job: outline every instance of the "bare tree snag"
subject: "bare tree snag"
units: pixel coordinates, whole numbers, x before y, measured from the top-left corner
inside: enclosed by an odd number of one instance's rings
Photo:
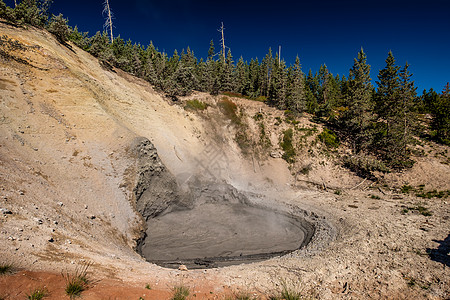
[[[106,17],[106,21],[104,25],[104,27],[107,31],[109,28],[110,32],[111,44],[113,41],[113,22],[112,24],[113,15],[110,8],[109,1],[110,0],[105,0],[104,5],[103,13],[107,15]]]
[[[281,64],[281,45],[279,45],[279,52],[278,59],[279,61],[278,62],[280,66]]]
[[[223,62],[225,66],[226,63],[226,53],[225,48],[224,33],[224,29],[225,29],[222,21],[221,26],[221,28],[217,31],[221,32],[222,51],[223,57]]]

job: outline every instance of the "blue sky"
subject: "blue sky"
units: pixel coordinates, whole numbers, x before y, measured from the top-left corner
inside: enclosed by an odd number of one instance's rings
[[[270,1],[243,1],[231,0],[225,1],[185,0],[157,1],[135,0],[108,0],[115,15],[114,34],[146,45],[152,40],[155,46],[171,55],[175,49],[180,50],[189,46],[198,58],[206,56],[212,38],[218,51],[220,35],[217,30],[223,21],[225,26],[225,43],[232,51],[235,62],[242,55],[246,61],[256,57],[262,60],[270,46],[274,52],[282,45],[282,57],[288,65],[294,62],[296,55],[299,55],[305,74],[310,69],[317,71],[321,64],[326,64],[332,73],[347,76],[359,49],[363,47],[368,57],[368,62],[372,67],[371,77],[375,82],[379,70],[384,67],[388,51],[392,50],[398,65],[403,66],[408,60],[419,94],[425,89],[432,88],[440,92],[446,83],[450,81],[450,1],[446,0],[409,1],[401,0],[357,1],[353,0],[289,1],[284,0]],[[102,17],[102,0],[54,0],[51,12],[62,13],[68,17],[71,25],[78,25],[79,29],[93,34],[102,29],[104,21]],[[14,1],[6,0],[6,4],[11,5]]]

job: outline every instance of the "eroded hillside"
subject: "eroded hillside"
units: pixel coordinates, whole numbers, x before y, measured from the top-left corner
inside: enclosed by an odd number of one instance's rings
[[[421,298],[444,299],[449,297],[450,283],[448,249],[449,207],[446,198],[415,196],[421,192],[450,190],[450,169],[448,163],[448,148],[425,143],[417,148],[427,154],[416,158],[417,164],[409,171],[382,175],[382,183],[363,180],[342,167],[337,157],[346,153],[345,145],[336,149],[327,147],[317,137],[324,129],[306,118],[292,120],[264,103],[220,95],[215,97],[198,93],[174,103],[156,92],[148,83],[116,69],[112,70],[103,66],[92,56],[72,45],[63,46],[44,30],[16,28],[0,23],[0,202],[1,214],[0,259],[25,270],[59,273],[63,270],[72,270],[82,262],[92,262],[95,276],[113,289],[108,293],[98,284],[86,292],[85,299],[103,299],[146,295],[145,299],[166,298],[172,286],[182,282],[203,298],[220,299],[232,291],[252,292],[263,297],[275,292],[282,279],[309,295],[322,299],[373,298]],[[143,218],[169,210],[177,198],[176,207],[193,207],[197,198],[180,197],[190,191],[195,197],[197,190],[209,190],[214,195],[221,185],[233,187],[222,189],[246,193],[255,205],[305,217],[313,223],[316,231],[309,245],[290,254],[255,263],[215,269],[186,271],[166,269],[145,261],[134,249],[147,226]],[[19,281],[13,276],[0,278],[0,296],[13,298],[27,292],[21,285],[31,289],[33,281]],[[286,162],[283,138],[290,129],[295,153],[290,163]],[[55,288],[51,297],[58,300],[62,292]],[[194,100],[208,105],[190,107]],[[145,283],[152,283],[152,291],[144,290]],[[411,186],[402,193],[396,188]]]

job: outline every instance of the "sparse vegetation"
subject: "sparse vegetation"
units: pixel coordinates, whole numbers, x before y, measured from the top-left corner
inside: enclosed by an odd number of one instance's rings
[[[233,122],[233,123],[238,124],[240,123],[240,119],[237,113],[237,105],[227,97],[223,97],[221,101],[219,101],[218,105],[221,110],[225,116]]]
[[[49,295],[48,291],[46,287],[40,287],[35,289],[28,295],[27,294],[27,299],[32,300],[40,300]]]
[[[183,285],[178,285],[173,288],[173,295],[171,298],[171,300],[186,300],[190,293],[189,288]]]
[[[432,216],[432,212],[426,207],[422,205],[418,204],[420,205],[418,205],[411,207],[404,207],[402,210],[402,214],[406,214],[410,211],[415,211],[424,216]]]
[[[259,113],[256,113],[253,117],[253,118],[255,121],[259,121],[263,120],[264,117],[263,114],[258,112]]]
[[[278,126],[282,124],[282,122],[281,117],[275,117],[276,122],[273,124],[276,126]]]
[[[151,290],[152,289],[150,285],[150,284],[147,283],[145,286],[145,289]]]
[[[299,173],[304,175],[308,175],[311,170],[312,170],[312,164],[308,164],[306,165],[301,168],[300,167]]]
[[[82,264],[76,269],[74,274],[67,272],[62,274],[62,275],[66,282],[66,286],[65,291],[68,296],[72,299],[81,295],[82,292],[88,289],[90,283],[90,279],[87,273],[91,263],[87,262]]]
[[[319,140],[329,148],[337,148],[340,144],[339,140],[335,133],[332,131],[326,128],[324,128],[324,129],[317,137]]]
[[[293,111],[289,110],[285,110],[284,114],[285,116],[285,122],[289,124],[297,125],[299,122],[296,117],[296,115]]]
[[[239,291],[241,292],[236,293],[232,296],[229,296],[224,299],[226,300],[249,300],[258,299],[257,297],[253,297],[249,292]]]
[[[298,300],[305,299],[305,298],[302,293],[297,286],[293,283],[288,284],[285,279],[280,281],[281,290],[278,295],[273,295],[268,298],[271,300]]]
[[[449,190],[443,191],[439,191],[433,190],[431,191],[420,191],[417,193],[416,194],[417,197],[429,199],[434,198],[446,198],[449,196],[450,192]]]
[[[416,285],[416,283],[415,279],[411,278],[405,278],[407,281],[407,285],[410,287],[412,287]]]
[[[283,132],[283,137],[281,143],[280,141],[280,145],[284,152],[282,156],[282,157],[286,162],[291,163],[295,162],[295,157],[296,153],[294,148],[293,145],[293,132],[292,128],[289,129]]]
[[[381,161],[371,157],[361,154],[360,155],[350,156],[346,156],[343,158],[344,166],[346,167],[360,176],[365,177],[372,177],[374,171],[388,172],[386,165]]]
[[[412,186],[408,185],[404,185],[401,187],[401,191],[403,194],[407,194],[414,190],[414,188]]]
[[[401,192],[405,194],[415,193],[415,196],[418,197],[427,199],[436,198],[445,198],[449,197],[450,193],[450,190],[436,191],[438,190],[425,191],[425,187],[424,185],[420,185],[416,188],[410,185],[403,185],[400,189]]]
[[[218,105],[223,114],[232,121],[230,122],[235,125],[236,129],[235,140],[238,145],[242,151],[244,155],[248,154],[248,150],[249,150],[253,143],[251,139],[247,134],[248,126],[243,120],[244,113],[242,109],[239,112],[237,105],[227,97],[223,97],[221,101],[219,101]]]
[[[271,142],[266,133],[266,131],[264,123],[260,123],[259,125],[260,129],[260,138],[259,143],[261,146],[264,151],[272,146]]]
[[[11,273],[12,273],[13,269],[13,265],[9,263],[0,263],[0,275],[5,275]]]
[[[188,110],[199,110],[201,111],[207,109],[208,105],[208,104],[201,101],[197,99],[192,99],[194,100],[187,100],[184,108]]]

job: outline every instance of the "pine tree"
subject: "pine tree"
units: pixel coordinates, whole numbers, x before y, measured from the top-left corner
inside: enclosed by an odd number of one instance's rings
[[[210,43],[210,47],[209,47],[207,60],[213,60],[214,58],[215,53],[215,49],[213,40],[211,40]]]
[[[450,145],[450,84],[447,83],[441,95],[439,95],[431,105],[431,109],[433,117],[432,127],[436,133],[436,139],[440,142],[445,144]]]
[[[208,52],[208,56],[205,64],[201,82],[202,90],[208,92],[212,94],[217,94],[219,90],[214,90],[214,87],[217,87],[217,84],[215,85],[217,73],[216,72],[217,69],[216,62],[214,59],[215,53],[214,43],[212,39],[210,42],[210,46]]]
[[[90,45],[90,41],[88,36],[88,32],[81,32],[79,31],[77,26],[75,26],[73,30],[70,33],[69,40],[82,49],[86,51],[88,50]]]
[[[367,64],[367,58],[362,48],[354,60],[354,64],[349,73],[349,80],[348,97],[346,100],[348,108],[343,115],[342,120],[343,129],[351,140],[353,145],[353,150],[357,153],[366,150],[372,141],[372,132],[371,128],[374,120],[372,94],[372,88],[370,74],[370,65]]]
[[[241,56],[236,65],[233,82],[234,82],[235,92],[242,94],[246,93],[245,92],[245,87],[248,86],[248,73],[246,69],[246,64],[244,61],[243,57]]]
[[[46,22],[49,16],[44,15],[38,6],[38,0],[22,0],[14,9],[14,21],[18,24],[29,24],[33,26],[42,27]]]
[[[434,88],[430,88],[428,92],[424,89],[419,101],[417,102],[416,107],[418,111],[418,112],[432,114],[433,109],[433,105],[437,100],[439,96],[437,92],[432,89]]]
[[[273,73],[269,88],[269,99],[276,103],[276,106],[280,109],[284,110],[288,109],[287,94],[288,96],[288,74],[286,69],[286,65],[284,60],[279,60],[277,54],[274,61]]]
[[[0,18],[8,19],[7,9],[9,8],[8,5],[7,7],[3,0],[0,0]]]
[[[262,61],[259,70],[260,71],[259,78],[259,83],[258,83],[260,90],[260,95],[267,97],[269,97],[269,89],[272,76],[274,61],[271,48],[270,47],[268,53]]]
[[[289,88],[289,98],[288,105],[290,110],[300,113],[306,110],[306,106],[305,83],[305,78],[301,68],[300,60],[298,56],[297,56],[293,67],[291,73],[290,71],[291,76]]]
[[[159,89],[163,90],[163,84],[165,77],[164,78],[165,74],[166,65],[168,61],[166,52],[161,53],[155,50],[151,53],[153,53],[151,57],[153,62],[153,66],[156,74],[156,85]],[[150,46],[153,47],[152,43]],[[153,51],[151,48],[150,51]]]
[[[257,98],[262,95],[260,87],[260,65],[257,58],[255,59],[251,59],[249,66],[248,76],[249,78],[249,85],[247,88],[247,93],[250,97],[255,98]]]
[[[395,104],[398,104],[399,80],[398,73],[399,67],[395,65],[395,59],[391,51],[389,51],[388,56],[386,60],[386,65],[384,69],[380,70],[378,77],[379,81],[376,82],[378,87],[375,99],[376,103],[376,111],[381,118],[385,121],[387,134],[388,134],[390,128],[390,124],[392,117],[398,114],[398,106]]]
[[[310,69],[306,78],[306,83],[305,92],[307,104],[307,112],[311,114],[314,114],[317,110],[319,105],[318,102],[318,98],[319,84],[317,74],[313,75],[311,69]]]
[[[103,34],[98,31],[91,39],[90,46],[88,50],[89,53],[96,57],[100,57],[101,54],[105,52],[108,47],[109,40],[108,36],[106,32],[103,32]]]
[[[68,24],[68,19],[65,19],[61,13],[57,16],[53,15],[47,28],[50,33],[54,34],[57,39],[62,43],[66,43],[69,38],[71,32],[69,27]]]
[[[450,84],[448,81],[444,88],[442,94],[443,97],[446,98],[450,97]]]
[[[417,96],[416,89],[414,86],[414,81],[411,80],[412,75],[409,71],[409,65],[407,62],[399,73],[400,80],[399,95],[399,102],[397,105],[399,106],[398,115],[395,117],[393,125],[393,136],[395,137],[394,141],[395,147],[392,149],[388,149],[392,165],[398,167],[405,167],[410,166],[412,161],[409,158],[408,145],[413,142],[413,133],[414,129],[417,125],[415,121],[417,119],[417,115],[415,111],[414,104]]]
[[[407,64],[399,71],[399,67],[395,65],[395,59],[391,51],[390,51],[386,60],[386,67],[379,72],[377,85],[378,89],[375,96],[377,106],[376,110],[380,119],[377,125],[377,137],[375,144],[378,151],[386,162],[393,167],[403,167],[409,165],[409,157],[407,147],[411,140],[414,116],[413,115],[413,106],[416,95],[416,90],[414,83],[411,79],[412,74],[409,73],[409,65]]]
[[[217,69],[218,69],[217,62],[212,59],[208,59],[206,63],[205,77],[204,82],[205,90],[213,95],[217,95],[220,87],[218,86]]]
[[[234,89],[233,83],[234,63],[233,58],[231,52],[231,50],[228,50],[228,51],[224,65],[221,61],[219,71],[220,89],[223,91],[233,91]]]
[[[337,97],[338,92],[338,88],[335,81],[333,75],[329,71],[325,64],[320,67],[318,75],[316,80],[318,84],[317,91],[317,97],[319,105],[316,111],[316,116],[321,117],[330,117],[332,113],[332,109]]]

